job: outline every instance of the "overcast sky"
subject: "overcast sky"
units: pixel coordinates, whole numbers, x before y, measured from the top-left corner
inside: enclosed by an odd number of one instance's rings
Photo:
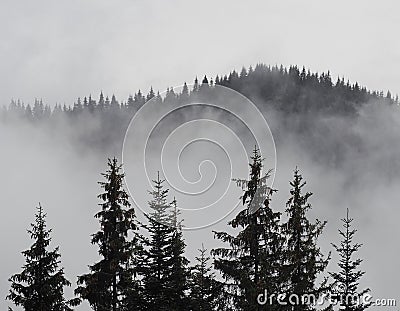
[[[11,98],[19,98],[27,103],[42,97],[48,104],[63,103],[71,104],[77,97],[93,94],[96,98],[101,90],[108,94],[115,93],[118,99],[124,99],[139,88],[147,92],[150,86],[163,90],[168,86],[180,85],[184,80],[191,81],[195,75],[214,75],[260,62],[269,64],[302,65],[320,71],[329,69],[334,76],[343,75],[353,81],[357,81],[371,89],[385,90],[390,89],[394,93],[400,93],[400,71],[396,68],[400,62],[400,45],[397,35],[400,24],[398,1],[391,0],[371,1],[324,1],[318,0],[296,1],[195,1],[162,0],[158,1],[130,0],[42,0],[30,1],[0,0],[0,103],[8,104]]]
[[[393,94],[400,93],[400,43],[397,36],[400,25],[399,2],[394,0],[366,1],[276,0],[248,1],[108,0],[38,0],[32,1],[0,0],[0,106],[18,98],[29,104],[39,97],[52,106],[57,103],[73,104],[76,98],[92,94],[96,99],[101,91],[124,100],[139,88],[147,92],[151,86],[160,90],[192,81],[195,76],[213,76],[259,63],[306,66],[315,71],[330,71],[334,77],[343,76],[375,90],[391,90]],[[4,255],[0,267],[0,296],[5,297],[9,285],[6,279],[21,266],[23,259],[20,253],[29,243],[25,230],[33,218],[33,206],[40,200],[49,212],[49,225],[57,229],[56,243],[63,241],[63,259],[69,279],[74,283],[76,275],[83,273],[96,251],[88,247],[90,234],[97,229],[97,223],[92,216],[96,208],[97,181],[100,165],[97,158],[82,160],[63,139],[53,145],[39,148],[41,136],[34,131],[27,136],[21,127],[22,141],[14,130],[0,130],[0,163],[18,163],[18,166],[4,164],[1,205],[9,211],[0,218],[0,226]],[[371,199],[367,193],[375,180],[367,174],[359,174],[370,180],[365,189],[351,188],[348,205],[369,208],[360,218],[361,235],[368,242],[365,248],[367,278],[365,282],[372,285],[376,298],[397,298],[398,269],[394,269],[400,248],[381,243],[385,238],[398,235],[399,227],[394,223],[398,219],[399,179],[374,186],[375,197]],[[385,159],[386,152],[396,160],[399,153],[396,133],[400,123],[396,114],[391,121],[392,111],[382,111],[372,125],[363,119],[353,125],[356,132],[365,135],[369,148],[364,161],[351,157],[345,172],[330,171],[327,175],[324,167],[315,166],[307,157],[302,164],[311,189],[316,189],[316,200],[320,200],[331,225],[327,230],[327,238],[335,237],[339,215],[331,207],[337,203],[332,197],[342,189],[342,177],[359,165],[362,170],[370,165],[380,172],[379,159]],[[276,184],[282,189],[281,201],[285,201],[288,193],[287,182],[297,159],[291,159],[293,142],[282,149]],[[340,137],[345,129],[338,120],[334,120]],[[72,222],[78,239],[71,239],[70,226]],[[7,304],[1,297],[0,306],[3,310]],[[72,193],[67,201],[63,192]],[[326,176],[330,178],[324,183],[319,182]],[[188,248],[197,249],[197,244]],[[89,310],[84,305],[80,310]],[[325,247],[331,240],[325,240]],[[6,238],[12,233],[13,239]]]

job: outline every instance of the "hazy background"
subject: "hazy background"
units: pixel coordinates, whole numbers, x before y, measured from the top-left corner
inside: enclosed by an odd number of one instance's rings
[[[400,25],[398,0],[369,1],[321,1],[317,0],[299,1],[247,1],[127,0],[63,0],[57,1],[45,0],[31,1],[1,0],[0,5],[0,102],[8,104],[11,98],[19,98],[27,103],[37,97],[49,104],[70,103],[79,96],[91,93],[97,97],[101,90],[108,94],[115,93],[122,100],[139,88],[147,92],[151,85],[156,89],[164,90],[169,86],[179,85],[184,81],[192,82],[194,75],[214,75],[260,62],[270,64],[303,65],[317,71],[331,70],[333,76],[342,75],[376,90],[391,90],[393,94],[400,93],[399,81],[400,44],[397,34]]]
[[[291,1],[202,2],[184,1],[40,1],[30,2],[2,0],[0,6],[0,103],[8,104],[12,97],[31,104],[35,97],[42,98],[46,104],[72,104],[77,97],[91,93],[97,97],[101,90],[124,100],[139,88],[147,92],[151,85],[160,90],[192,80],[195,74],[213,76],[256,63],[305,65],[313,70],[331,70],[332,76],[343,75],[373,90],[391,90],[392,94],[400,93],[399,78],[400,44],[396,37],[400,22],[397,1],[381,1],[368,4],[364,1],[307,2]],[[334,118],[317,118],[315,135],[323,142],[325,136],[342,147],[343,160],[337,165],[329,165],[314,152],[317,148],[325,157],[333,146],[312,146],[313,139],[298,139],[295,133],[279,132],[277,175],[275,185],[279,191],[273,200],[274,208],[283,211],[294,166],[299,165],[308,183],[307,189],[314,192],[312,216],[329,220],[321,242],[324,252],[331,250],[329,243],[338,240],[337,228],[346,208],[350,206],[359,230],[359,241],[365,244],[359,253],[365,260],[363,268],[368,271],[362,283],[371,287],[374,298],[400,298],[398,290],[399,271],[398,267],[399,245],[395,242],[400,230],[397,224],[400,195],[399,134],[400,120],[398,111],[368,103],[354,119]],[[64,128],[56,138],[18,123],[13,127],[0,127],[0,162],[3,168],[0,188],[2,216],[1,223],[0,309],[10,304],[3,301],[9,287],[7,277],[19,270],[24,261],[19,252],[30,246],[26,230],[33,219],[34,207],[40,200],[48,214],[48,225],[53,228],[54,245],[60,245],[67,276],[75,286],[76,275],[84,273],[96,257],[97,248],[90,246],[90,236],[98,227],[93,215],[98,209],[96,197],[99,191],[100,172],[104,171],[107,157],[113,155],[94,152],[89,148],[77,147],[69,134],[70,129]],[[210,229],[226,229],[224,221],[212,228],[186,234],[189,258],[194,252],[203,240],[207,248],[215,246]],[[271,126],[277,132],[283,116],[273,111],[265,111]],[[84,126],[97,127],[94,120]],[[85,303],[78,310],[89,310]],[[337,268],[332,260],[329,270]]]
[[[320,241],[324,254],[332,251],[331,242],[339,242],[337,230],[341,225],[340,218],[344,217],[347,207],[356,219],[354,224],[359,231],[355,240],[364,244],[358,255],[365,260],[362,266],[367,272],[360,285],[370,287],[374,298],[391,298],[400,299],[397,282],[400,276],[397,267],[400,248],[396,240],[400,233],[399,227],[396,223],[399,216],[400,186],[400,147],[397,134],[400,129],[400,114],[397,106],[378,105],[372,102],[364,105],[355,116],[347,117],[312,116],[314,135],[309,137],[287,129],[282,124],[296,122],[297,115],[282,115],[278,112],[266,109],[265,112],[277,142],[277,166],[274,187],[279,191],[273,196],[272,205],[274,209],[283,212],[289,195],[289,182],[292,178],[294,167],[298,166],[308,184],[305,190],[314,192],[311,201],[313,208],[308,216],[329,221]],[[83,146],[70,132],[99,128],[98,121],[87,118],[81,125],[72,129],[59,122],[55,131],[50,131],[45,127],[27,125],[26,121],[6,126],[0,125],[2,176],[0,183],[2,216],[0,220],[0,243],[2,251],[0,270],[0,296],[5,297],[9,288],[8,276],[19,271],[24,261],[20,252],[32,245],[25,230],[33,220],[34,208],[40,200],[48,215],[48,224],[53,230],[53,246],[59,245],[66,274],[74,285],[66,291],[69,297],[75,287],[76,276],[87,272],[87,265],[97,260],[97,247],[90,245],[90,235],[98,230],[98,222],[92,217],[99,210],[97,197],[100,190],[96,182],[102,180],[100,173],[106,169],[106,158],[113,155],[94,149],[90,144]],[[226,154],[211,144],[208,146],[203,142],[185,150],[181,164],[185,177],[194,180],[199,177],[197,169],[202,160],[211,159],[218,168],[218,177],[224,186],[229,181]],[[187,256],[192,259],[203,242],[208,250],[220,244],[213,239],[212,230],[226,230],[228,218],[210,227],[184,233],[187,245]],[[234,151],[229,153],[232,163],[244,162],[233,166],[233,177],[246,178],[247,163]],[[129,175],[129,187],[138,188],[144,202],[150,199],[144,186],[146,182]],[[215,137],[216,130],[203,123],[192,129],[200,133],[202,137]],[[188,212],[184,214],[188,224],[197,223],[197,214]],[[212,223],[220,213],[209,208],[205,214]],[[181,208],[193,209],[192,198],[184,198]],[[240,194],[240,189],[236,192],[229,192],[229,199],[235,205]],[[214,174],[213,170],[206,167],[201,170],[206,180]],[[231,123],[215,114],[214,118],[235,130]],[[336,254],[327,268],[331,271],[336,270]],[[238,138],[246,144],[247,135],[237,131]],[[240,149],[236,141],[232,140],[230,150]],[[157,167],[149,170],[150,178],[155,177]],[[172,191],[170,197],[177,196],[182,204],[182,195]],[[84,302],[77,310],[90,310]],[[4,308],[10,304],[2,299],[0,305]],[[137,209],[138,218],[144,220],[141,210]],[[175,146],[179,145],[179,135],[175,135]],[[223,186],[217,183],[211,194]],[[265,167],[274,167],[266,158]],[[226,137],[221,137],[220,142],[227,142]],[[167,121],[176,126],[177,120]],[[332,158],[341,160],[331,162]]]

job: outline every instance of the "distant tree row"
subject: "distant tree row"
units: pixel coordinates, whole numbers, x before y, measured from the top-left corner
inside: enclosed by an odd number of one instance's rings
[[[98,183],[102,190],[98,197],[101,202],[99,211],[95,216],[99,222],[99,230],[92,235],[91,243],[97,246],[100,259],[89,266],[89,271],[77,278],[76,298],[69,300],[64,297],[64,287],[71,285],[60,266],[60,255],[58,247],[50,251],[50,230],[46,228],[45,213],[40,205],[29,233],[33,243],[30,249],[23,252],[25,263],[20,273],[10,276],[11,288],[6,298],[28,311],[42,311],[71,310],[85,299],[94,311],[151,310],[202,310],[316,310],[315,306],[300,299],[293,304],[293,298],[311,294],[318,298],[328,293],[337,297],[360,297],[369,290],[358,290],[358,283],[364,272],[358,269],[362,261],[354,256],[361,245],[353,242],[355,231],[351,227],[352,219],[347,215],[343,220],[345,230],[340,230],[341,243],[333,246],[340,256],[339,271],[325,274],[330,256],[323,256],[317,242],[326,223],[318,220],[312,221],[306,216],[311,207],[308,200],[312,194],[303,190],[305,183],[298,169],[294,171],[289,198],[286,205],[286,220],[282,222],[281,213],[272,210],[271,199],[275,190],[267,186],[268,172],[263,172],[263,164],[259,151],[255,149],[251,160],[249,180],[234,180],[244,190],[241,199],[244,208],[228,223],[235,233],[214,232],[215,236],[225,246],[208,251],[202,245],[192,266],[185,255],[185,245],[177,200],[169,198],[169,192],[159,174],[153,182],[149,204],[152,212],[146,215],[146,223],[139,223],[123,185],[124,174],[116,159],[109,160],[107,171],[103,174],[104,180]],[[369,305],[345,299],[339,302],[344,310],[363,310]],[[280,295],[279,300],[265,297],[265,293]]]
[[[12,119],[17,116],[32,120],[45,120],[51,118],[56,118],[60,115],[76,116],[86,112],[92,114],[107,112],[121,113],[128,117],[135,112],[147,101],[155,97],[161,104],[165,99],[186,100],[200,92],[206,86],[222,85],[238,91],[260,105],[270,106],[289,113],[307,112],[314,111],[318,112],[345,113],[353,112],[359,105],[374,100],[394,104],[399,104],[398,96],[394,97],[390,92],[376,91],[370,91],[356,83],[352,84],[347,80],[339,77],[333,82],[329,71],[321,74],[313,73],[305,68],[299,69],[296,65],[289,68],[275,66],[271,67],[264,64],[258,64],[253,68],[242,68],[240,73],[234,70],[229,75],[219,76],[209,80],[206,76],[200,81],[196,78],[190,90],[185,84],[180,94],[175,94],[173,88],[168,88],[164,99],[151,88],[147,95],[143,94],[140,90],[126,100],[119,102],[113,94],[110,98],[101,93],[99,99],[95,100],[91,95],[78,99],[72,106],[56,104],[53,109],[46,105],[40,100],[36,99],[33,105],[25,104],[19,100],[12,100],[8,108],[2,107],[1,120]]]

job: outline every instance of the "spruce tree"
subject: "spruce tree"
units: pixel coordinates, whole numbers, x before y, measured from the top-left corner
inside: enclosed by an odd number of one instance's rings
[[[363,244],[354,243],[353,240],[355,234],[358,230],[352,229],[352,225],[353,219],[349,217],[349,210],[347,209],[346,218],[342,219],[344,230],[338,229],[339,233],[342,239],[340,245],[332,244],[340,258],[338,265],[341,271],[337,272],[331,272],[330,275],[335,281],[333,288],[334,289],[333,293],[337,299],[340,305],[340,309],[346,311],[361,311],[367,309],[371,304],[364,304],[362,297],[370,291],[368,288],[361,291],[358,290],[359,282],[361,278],[366,272],[359,270],[359,267],[362,262],[362,259],[354,259],[354,255]]]
[[[181,94],[180,92],[178,99],[179,97],[179,102],[182,103],[187,103],[189,98],[189,89],[186,83],[187,82],[185,82],[182,89]]]
[[[191,95],[195,96],[196,94],[199,90],[199,84],[197,76],[196,77],[194,81],[193,87],[190,95]]]
[[[114,112],[119,110],[120,106],[120,105],[116,98],[114,94],[113,93],[110,105],[110,107]]]
[[[46,216],[40,203],[35,216],[35,223],[31,224],[31,229],[27,231],[34,242],[30,248],[22,252],[26,262],[21,273],[10,276],[11,287],[7,299],[13,301],[16,306],[20,306],[26,311],[68,311],[73,309],[71,307],[77,305],[78,301],[75,299],[67,301],[64,297],[63,287],[72,285],[65,277],[63,268],[59,268],[60,258],[59,248],[57,247],[53,250],[48,250],[51,240],[50,234],[52,230],[46,228]]]
[[[167,199],[169,190],[164,188],[164,180],[160,180],[159,172],[156,180],[153,180],[154,186],[154,190],[150,191],[152,199],[149,203],[152,212],[147,215],[148,224],[144,225],[150,235],[146,241],[147,245],[144,260],[146,264],[144,271],[144,294],[147,301],[147,310],[172,310],[176,311],[189,310],[189,303],[187,295],[188,287],[188,279],[189,273],[187,268],[188,262],[184,255],[185,247],[182,231],[182,221],[178,219],[180,218],[175,198],[170,204]]]
[[[148,203],[152,211],[146,216],[149,223],[143,226],[149,232],[149,237],[146,241],[146,248],[144,274],[143,282],[144,282],[145,297],[147,304],[147,310],[170,310],[169,306],[171,302],[170,296],[171,292],[169,285],[171,274],[170,263],[171,265],[171,239],[174,232],[174,227],[170,226],[171,222],[171,207],[167,200],[169,190],[164,188],[164,180],[161,180],[158,172],[157,180],[153,180],[154,188],[150,193],[153,199]]]
[[[135,103],[132,95],[129,95],[128,99],[127,104],[128,109],[132,110],[136,107],[135,106],[134,107]]]
[[[92,235],[91,244],[98,244],[101,260],[90,266],[89,265],[90,273],[78,277],[78,287],[74,292],[82,298],[88,301],[94,311],[111,311],[124,310],[127,304],[128,294],[138,296],[139,282],[135,277],[138,267],[132,265],[133,260],[140,247],[136,232],[137,226],[135,222],[135,213],[128,199],[128,195],[123,186],[123,181],[124,175],[121,171],[122,167],[118,163],[116,158],[108,161],[108,170],[102,175],[106,180],[99,183],[103,191],[98,197],[102,200],[101,209],[95,216],[99,220],[100,226],[100,230]],[[129,237],[133,234],[133,238]]]
[[[100,111],[104,110],[105,105],[105,101],[104,96],[102,91],[101,91],[98,103],[98,107]]]
[[[292,188],[290,191],[291,196],[287,202],[287,207],[286,212],[288,217],[287,222],[282,225],[282,233],[286,240],[284,261],[282,267],[286,281],[285,292],[289,310],[314,310],[313,301],[303,301],[304,295],[314,295],[317,299],[328,290],[327,280],[325,277],[321,284],[317,284],[317,277],[325,270],[330,258],[330,253],[325,259],[317,245],[317,239],[321,234],[326,223],[318,220],[314,223],[310,222],[306,214],[311,209],[311,205],[308,201],[312,193],[308,192],[303,194],[301,189],[306,185],[297,167],[294,172],[294,179],[290,184]]]
[[[44,106],[42,100],[38,101],[40,100],[35,99],[34,105],[32,110],[33,114],[33,118],[36,120],[41,120],[43,118],[44,110]]]
[[[191,272],[190,298],[191,302],[191,310],[196,311],[210,311],[214,310],[218,305],[219,299],[220,283],[217,281],[209,263],[211,258],[207,255],[207,248],[206,250],[202,244],[202,248],[198,250],[200,255],[195,258],[196,263]]]
[[[186,293],[189,287],[188,283],[189,273],[187,266],[189,262],[184,255],[186,245],[183,238],[182,227],[182,220],[178,219],[180,214],[177,207],[177,202],[175,197],[171,204],[171,225],[173,229],[169,248],[166,255],[170,254],[169,265],[170,270],[168,280],[168,284],[170,303],[169,310],[179,311],[188,310],[188,304],[189,302]]]
[[[74,104],[73,108],[72,112],[73,110],[74,115],[78,115],[82,113],[83,109],[82,102],[81,104],[81,100],[82,99],[78,98],[76,103]]]
[[[28,104],[26,107],[25,112],[25,116],[28,121],[31,121],[33,117],[33,113],[30,105]]]
[[[261,310],[262,306],[257,301],[258,295],[266,290],[270,292],[276,292],[280,288],[279,273],[279,263],[282,243],[279,233],[279,225],[280,213],[272,211],[270,204],[270,197],[273,190],[265,184],[271,172],[263,174],[262,170],[263,166],[259,151],[255,147],[250,165],[250,180],[235,180],[245,190],[241,199],[245,208],[228,224],[234,229],[240,229],[239,233],[233,235],[226,232],[215,232],[215,237],[221,241],[229,244],[229,248],[220,248],[212,250],[212,254],[215,258],[214,265],[220,272],[225,281],[224,286],[227,305],[231,305],[237,310]],[[271,310],[274,306],[268,306]]]
[[[140,90],[134,95],[134,104],[136,109],[139,109],[145,104],[146,100],[144,96],[143,95]]]
[[[146,97],[146,101],[148,101],[152,99],[155,95],[153,88],[151,87],[149,92]]]

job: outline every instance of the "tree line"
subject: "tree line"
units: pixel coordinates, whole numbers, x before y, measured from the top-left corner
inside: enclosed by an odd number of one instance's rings
[[[352,83],[340,77],[335,83],[329,72],[318,73],[292,66],[288,68],[259,64],[254,67],[211,78],[205,76],[201,79],[195,79],[192,85],[184,84],[180,90],[168,88],[166,92],[161,94],[151,88],[148,92],[138,91],[124,100],[118,100],[115,95],[108,96],[102,93],[96,98],[92,95],[77,99],[72,105],[58,104],[52,107],[38,98],[29,105],[20,100],[12,100],[9,106],[0,108],[0,124],[13,126],[23,120],[24,125],[30,125],[21,128],[37,128],[48,134],[49,138],[67,137],[80,154],[84,154],[90,145],[90,151],[120,157],[124,135],[132,117],[148,100],[152,99],[161,105],[167,101],[190,103],[200,99],[217,85],[233,89],[244,95],[257,105],[268,121],[273,117],[280,121],[269,123],[278,147],[285,138],[282,133],[290,132],[302,136],[308,145],[307,147],[314,150],[312,156],[316,161],[324,161],[323,165],[341,165],[344,151],[340,146],[332,151],[330,145],[337,145],[336,135],[314,135],[321,132],[320,120],[337,116],[344,119],[351,124],[359,116],[358,112],[369,103],[385,106],[392,106],[393,111],[397,111],[399,102],[397,97],[388,92],[368,90],[357,83]]]
[[[399,95],[394,96],[390,91],[371,91],[364,87],[340,77],[334,82],[329,71],[321,73],[312,72],[304,67],[291,66],[287,68],[282,66],[270,66],[263,64],[257,64],[253,69],[252,65],[247,69],[243,67],[239,73],[235,70],[226,75],[209,78],[205,76],[200,80],[196,77],[190,90],[185,82],[180,93],[175,93],[172,87],[167,89],[165,98],[151,88],[146,95],[139,89],[134,95],[130,95],[126,101],[118,101],[115,95],[105,96],[102,91],[97,101],[92,95],[77,99],[73,105],[57,104],[52,108],[40,99],[35,99],[33,104],[26,104],[22,101],[12,99],[8,107],[3,106],[0,116],[3,121],[12,120],[17,116],[32,121],[41,121],[51,119],[56,119],[61,115],[76,117],[83,114],[119,113],[129,118],[129,114],[137,111],[147,101],[153,98],[161,102],[171,99],[180,100],[196,96],[204,88],[219,85],[231,88],[243,94],[253,101],[262,105],[270,106],[289,113],[310,112],[320,112],[341,114],[346,113],[353,113],[357,107],[372,100],[384,103],[399,104]]]
[[[167,310],[181,311],[238,310],[254,311],[265,310],[317,310],[317,306],[300,298],[309,295],[316,297],[334,297],[344,311],[363,310],[369,307],[369,303],[347,298],[362,297],[369,289],[359,290],[359,282],[364,273],[359,267],[362,261],[356,254],[361,245],[354,242],[355,230],[348,212],[342,220],[344,228],[339,230],[340,244],[333,244],[333,250],[340,256],[336,271],[326,271],[331,255],[322,255],[318,242],[327,222],[308,218],[307,214],[312,207],[308,200],[313,194],[304,190],[306,184],[299,170],[295,169],[285,210],[286,218],[272,208],[272,200],[275,190],[266,185],[270,172],[264,169],[260,152],[255,147],[249,165],[249,180],[237,179],[233,181],[244,191],[241,197],[242,209],[226,224],[233,230],[214,232],[214,237],[221,242],[221,247],[208,251],[203,245],[199,245],[199,252],[194,262],[190,263],[185,254],[184,225],[180,218],[178,201],[170,193],[159,173],[153,181],[153,188],[149,191],[151,212],[145,215],[147,221],[139,222],[123,183],[124,173],[116,158],[108,160],[107,170],[102,174],[99,210],[94,216],[99,221],[99,230],[91,235],[91,243],[98,247],[99,261],[89,264],[87,273],[76,277],[75,298],[67,299],[64,294],[64,288],[71,285],[61,266],[59,247],[50,248],[52,230],[47,228],[45,211],[39,203],[34,220],[28,232],[33,243],[29,249],[22,252],[25,262],[20,273],[12,275],[9,280],[11,285],[7,299],[27,311],[70,311],[85,300],[94,311]],[[332,310],[334,304],[328,303],[325,310]],[[274,299],[265,297],[266,293],[276,295]]]

